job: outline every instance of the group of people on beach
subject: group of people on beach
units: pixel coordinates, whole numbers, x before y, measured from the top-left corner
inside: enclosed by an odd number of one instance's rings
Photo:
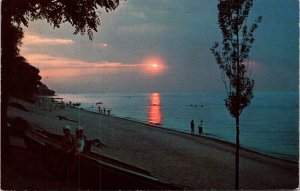
[[[198,126],[198,131],[199,135],[203,134],[203,120],[201,120]],[[190,123],[191,129],[191,133],[194,134],[195,128],[195,124],[193,118]]]
[[[83,128],[80,126],[77,127],[75,131],[75,135],[74,137],[71,133],[71,126],[66,124],[63,128],[63,135],[62,139],[63,155],[62,159],[63,161],[63,172],[67,172],[71,174],[73,174],[76,166],[78,158],[81,153],[86,153],[90,151],[92,145],[98,147],[99,147],[106,144],[101,143],[100,139],[88,140],[87,138],[84,134],[83,132]]]
[[[107,111],[107,115],[110,115],[111,111],[111,109],[106,109],[104,106],[103,110],[99,105],[98,108],[99,114],[104,114],[105,116]]]
[[[86,136],[83,133],[83,128],[80,126],[77,127],[75,131],[75,138],[71,133],[71,127],[70,125],[66,125],[63,127],[63,131],[64,135],[62,140],[62,144],[64,148],[68,151],[71,151],[78,154],[82,152],[83,152],[84,146],[86,140]]]

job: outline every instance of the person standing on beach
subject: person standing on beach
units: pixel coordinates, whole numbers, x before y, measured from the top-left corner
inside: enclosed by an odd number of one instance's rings
[[[102,107],[98,106],[99,114],[101,114],[101,108]]]
[[[191,132],[194,133],[194,126],[195,128],[194,120],[191,120],[191,124],[190,122],[191,128]]]
[[[198,128],[199,134],[200,136],[203,132],[203,120],[201,120],[199,125]]]

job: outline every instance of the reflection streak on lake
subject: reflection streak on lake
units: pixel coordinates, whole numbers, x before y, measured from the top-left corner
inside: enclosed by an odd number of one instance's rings
[[[162,118],[161,107],[160,94],[158,93],[151,93],[150,96],[150,105],[148,115],[148,122],[152,124],[159,125],[162,123]]]

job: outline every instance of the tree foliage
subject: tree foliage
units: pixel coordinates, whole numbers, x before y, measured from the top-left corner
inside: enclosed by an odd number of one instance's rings
[[[41,83],[41,77],[39,74],[39,69],[29,64],[24,57],[20,56],[18,56],[15,63],[14,64],[12,72],[12,79],[15,79],[10,82],[11,89],[10,96],[13,96],[18,98],[27,99],[32,99],[34,95],[38,94],[38,87]]]
[[[100,13],[97,8],[104,8],[108,12],[116,9],[120,2],[120,0],[2,0],[2,8],[3,15],[13,23],[20,25],[28,26],[29,21],[38,20],[45,20],[55,28],[59,28],[61,24],[67,22],[71,24],[75,28],[74,35],[79,33],[82,35],[87,33],[91,41],[93,37],[93,31],[97,32],[97,28],[100,24]]]
[[[262,17],[258,17],[250,27],[245,24],[248,17],[250,9],[253,4],[253,0],[220,0],[218,7],[219,12],[218,17],[218,23],[223,35],[223,39],[222,43],[223,47],[220,51],[220,44],[216,41],[211,49],[211,50],[220,68],[224,73],[223,80],[225,84],[228,96],[225,100],[225,104],[232,116],[235,117],[240,116],[244,108],[248,106],[253,96],[254,81],[251,77],[251,73],[249,71],[249,66],[247,59],[254,40],[254,33],[262,19]]]
[[[223,35],[222,48],[220,51],[220,44],[216,41],[211,49],[212,52],[215,57],[216,61],[223,73],[223,78],[228,96],[225,100],[225,105],[231,114],[236,120],[236,142],[235,165],[235,189],[239,189],[239,146],[240,142],[239,139],[240,129],[239,125],[240,121],[239,118],[244,108],[246,108],[250,103],[253,96],[254,80],[251,76],[251,72],[249,67],[248,60],[250,50],[254,41],[254,33],[262,19],[262,17],[258,17],[250,27],[246,23],[250,10],[253,5],[253,0],[219,0],[218,8],[219,12],[218,17],[218,23]]]
[[[42,83],[40,82],[41,78],[39,74],[39,70],[35,67],[31,66],[24,57],[20,56],[20,51],[19,47],[20,47],[22,43],[21,41],[24,35],[22,28],[16,25],[11,24],[7,29],[7,33],[3,35],[3,43],[7,45],[7,58],[6,62],[8,63],[8,75],[9,79],[7,82],[7,86],[5,90],[8,92],[9,96],[13,96],[18,98],[29,99],[37,92],[37,86]]]
[[[38,90],[37,94],[40,95],[53,96],[55,95],[55,91],[48,88],[47,85],[46,85],[42,83],[40,85],[39,83]]]

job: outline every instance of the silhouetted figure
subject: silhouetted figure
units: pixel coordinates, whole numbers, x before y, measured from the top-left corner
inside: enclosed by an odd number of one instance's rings
[[[191,132],[194,133],[194,126],[195,128],[194,120],[191,120],[191,124],[190,122],[191,128]]]
[[[107,110],[108,116],[110,115],[111,110],[109,110],[111,109]]]
[[[71,133],[71,129],[70,125],[65,125],[63,128],[63,132],[64,134],[62,139],[62,143],[63,147],[65,150],[71,152],[69,151],[73,150],[74,140],[74,138],[72,134]]]
[[[103,110],[104,116],[106,113],[106,108],[104,108]]]
[[[203,120],[201,120],[199,125],[198,128],[199,134],[200,136],[203,132]]]
[[[73,149],[74,151],[74,137],[71,133],[71,126],[69,125],[65,125],[63,128],[63,134],[64,134],[62,138],[63,154],[61,159],[62,169],[65,176],[68,174],[68,168],[69,170],[71,163],[70,165]]]

